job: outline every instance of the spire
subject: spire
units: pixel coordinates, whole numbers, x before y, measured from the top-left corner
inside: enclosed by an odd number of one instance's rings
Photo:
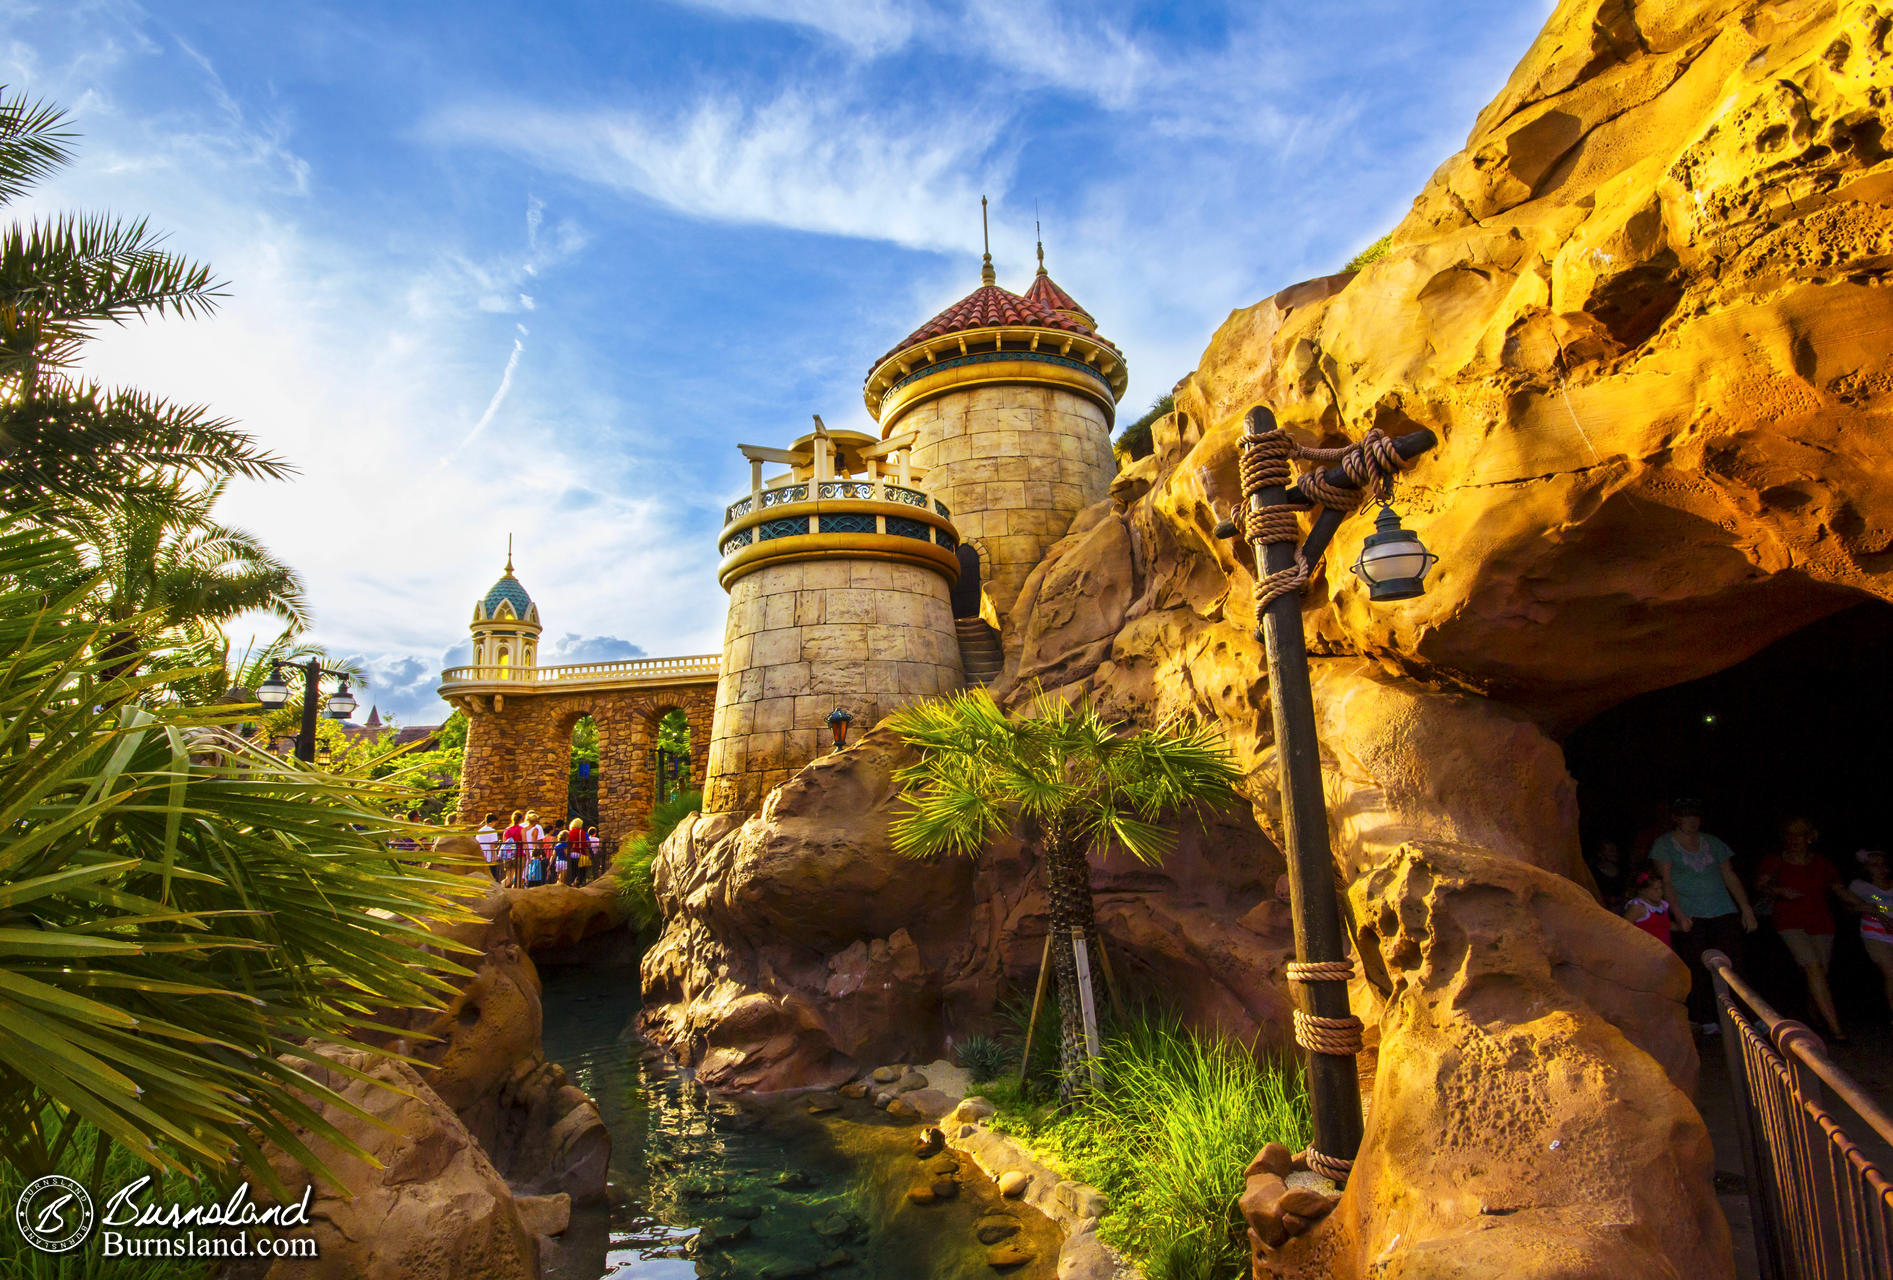
[[[988,199],[982,194],[982,232],[984,251],[981,279],[983,285],[994,285],[997,281],[990,250],[990,241],[987,217]]]
[[[507,559],[505,567],[505,574],[509,576],[513,575],[514,571],[512,551],[512,547],[513,535],[509,533],[508,538],[508,542]]]
[[[1041,227],[1037,218],[1035,216],[1035,236],[1037,240],[1037,267],[1036,276],[1041,277],[1049,277],[1045,266]]]

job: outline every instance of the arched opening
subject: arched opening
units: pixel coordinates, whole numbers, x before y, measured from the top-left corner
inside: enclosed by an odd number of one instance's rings
[[[1886,782],[1893,767],[1893,685],[1885,675],[1893,647],[1893,606],[1877,600],[1857,604],[1803,628],[1718,674],[1635,697],[1599,715],[1566,738],[1566,763],[1577,783],[1582,840],[1595,875],[1600,847],[1611,841],[1621,850],[1628,883],[1647,861],[1651,844],[1672,826],[1671,802],[1685,796],[1701,803],[1703,830],[1717,836],[1733,850],[1732,864],[1753,899],[1762,860],[1781,849],[1781,827],[1789,818],[1808,817],[1820,832],[1815,849],[1833,864],[1844,885],[1861,875],[1855,851],[1893,845],[1893,791]],[[1870,1024],[1888,1017],[1880,979],[1858,938],[1857,918],[1830,899],[1835,930],[1829,978],[1843,1023]],[[1762,927],[1743,941],[1742,973],[1791,1016],[1813,1019],[1798,967],[1770,923],[1770,902],[1755,900]]]
[[[962,542],[956,552],[960,568],[959,576],[950,592],[950,603],[955,619],[979,617],[981,601],[981,570],[979,553],[975,547]]]
[[[577,717],[570,734],[570,757],[566,811],[569,816],[580,818],[590,827],[598,825],[599,769],[599,747],[597,727],[589,713]]]
[[[499,647],[498,658],[499,678],[503,680],[511,677],[511,654],[510,647],[503,645]]]
[[[694,784],[691,771],[691,735],[687,715],[682,709],[673,707],[662,713],[658,720],[655,744],[652,748],[655,778],[652,794],[654,808],[677,796],[693,789]]]

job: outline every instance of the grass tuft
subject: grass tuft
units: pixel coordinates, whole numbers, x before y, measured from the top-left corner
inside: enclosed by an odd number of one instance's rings
[[[1196,1035],[1174,1018],[1143,1014],[1115,1032],[1105,1043],[1101,1087],[1063,1116],[1009,1078],[981,1089],[999,1109],[994,1122],[1109,1196],[1112,1207],[1100,1224],[1101,1236],[1137,1262],[1150,1280],[1234,1280],[1248,1273],[1248,1248],[1236,1203],[1243,1190],[1243,1168],[1269,1140],[1299,1149],[1308,1145],[1310,1125],[1305,1085],[1298,1065],[1256,1059],[1251,1046],[1228,1038]]]

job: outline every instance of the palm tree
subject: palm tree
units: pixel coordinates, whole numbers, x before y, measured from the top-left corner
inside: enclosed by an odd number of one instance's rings
[[[197,316],[210,312],[222,290],[206,267],[161,250],[162,237],[144,223],[97,215],[70,215],[13,225],[0,234],[0,510],[16,511],[52,498],[112,505],[150,495],[154,468],[212,479],[238,475],[283,478],[291,469],[256,448],[252,439],[200,406],[178,406],[131,389],[109,388],[71,376],[83,344],[103,325],[166,315]],[[0,207],[14,202],[71,159],[72,135],[60,110],[19,95],[0,99]]]
[[[995,835],[1013,833],[1036,851],[1048,892],[1054,973],[1060,1013],[1060,1098],[1069,1102],[1080,1088],[1085,1049],[1072,930],[1081,930],[1093,955],[1098,954],[1088,857],[1115,845],[1145,862],[1156,864],[1175,846],[1175,832],[1158,821],[1167,813],[1215,806],[1228,798],[1240,773],[1217,732],[1199,723],[1175,720],[1129,734],[1100,715],[1087,699],[1075,705],[1041,692],[1029,717],[1009,719],[984,688],[908,704],[886,723],[920,752],[919,760],[896,773],[908,806],[891,827],[894,848],[907,856],[978,855]]]
[[[78,574],[95,583],[85,610],[107,625],[105,654],[122,663],[149,649],[178,649],[207,655],[223,642],[219,626],[247,612],[269,613],[287,624],[286,639],[310,621],[304,586],[298,573],[247,532],[218,522],[212,513],[228,482],[220,479],[201,485],[174,476],[152,485],[153,500],[87,511],[72,506],[54,507],[68,524],[86,528]]]
[[[439,1007],[464,971],[441,954],[464,949],[429,932],[428,921],[471,919],[456,903],[469,881],[452,870],[398,862],[386,843],[400,829],[382,814],[413,802],[397,783],[302,769],[219,734],[240,712],[168,703],[151,695],[179,674],[141,651],[122,663],[101,656],[102,623],[83,617],[86,586],[51,600],[39,584],[76,552],[43,525],[0,517],[0,1163],[32,1177],[54,1170],[87,1143],[97,1170],[112,1144],[155,1167],[221,1181],[241,1169],[267,1184],[273,1180],[259,1144],[268,1140],[321,1172],[298,1128],[348,1152],[357,1150],[321,1113],[347,1104],[311,1079],[308,1068],[325,1044],[389,1053],[368,1043],[402,1009]],[[219,763],[193,760],[206,732],[213,736]]]

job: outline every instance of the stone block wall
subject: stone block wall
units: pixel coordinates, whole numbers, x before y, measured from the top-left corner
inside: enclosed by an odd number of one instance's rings
[[[945,578],[936,572],[909,564],[833,558],[765,567],[732,583],[705,785],[706,812],[752,811],[768,791],[833,743],[825,718],[839,705],[854,717],[850,733],[858,736],[906,701],[961,689],[964,679]]]
[[[656,790],[654,750],[659,720],[674,707],[684,710],[691,732],[690,785],[701,785],[711,735],[714,687],[705,682],[674,688],[470,696],[460,701],[471,706],[458,809],[464,821],[476,826],[487,812],[496,813],[503,826],[513,809],[535,809],[547,825],[566,815],[572,729],[582,715],[591,714],[598,731],[599,826],[605,839],[629,838],[646,828]]]
[[[914,463],[929,470],[924,486],[950,508],[960,539],[980,550],[985,594],[998,619],[1005,619],[1025,580],[1078,511],[1106,497],[1117,467],[1110,446],[1111,418],[1097,402],[1057,387],[1003,384],[949,392],[905,411],[891,430],[915,430]]]

